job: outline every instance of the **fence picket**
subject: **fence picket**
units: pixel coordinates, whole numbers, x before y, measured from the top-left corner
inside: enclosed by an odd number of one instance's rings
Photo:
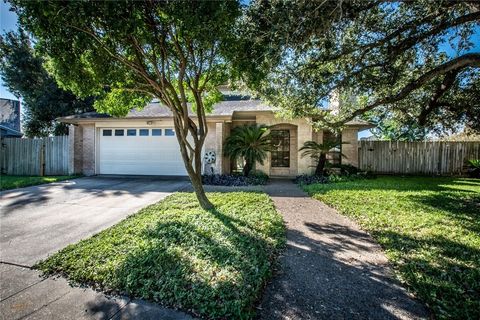
[[[13,175],[40,175],[42,171],[42,165],[44,165],[44,175],[67,175],[69,172],[69,143],[68,136],[59,136],[57,137],[50,137],[39,139],[3,138],[1,142],[2,144],[2,152],[0,164],[2,174]]]
[[[451,174],[456,175],[465,173],[465,161],[471,159],[480,159],[480,141],[452,141],[454,142],[436,141],[408,142],[400,141],[393,143],[389,141],[381,141],[361,140],[359,143],[359,168],[377,173],[390,174],[442,174],[446,175]]]

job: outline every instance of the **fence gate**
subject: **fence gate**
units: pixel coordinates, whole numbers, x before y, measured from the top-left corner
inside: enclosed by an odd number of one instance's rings
[[[70,173],[69,162],[69,143],[68,136],[57,136],[38,139],[10,138],[1,138],[1,153],[0,157],[1,173],[9,175],[67,175]]]

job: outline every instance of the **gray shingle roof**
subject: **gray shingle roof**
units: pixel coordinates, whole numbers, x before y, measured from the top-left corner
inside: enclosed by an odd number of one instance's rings
[[[224,100],[214,105],[213,111],[206,116],[231,116],[234,112],[245,111],[270,111],[275,109],[265,104],[259,100]],[[166,107],[158,102],[152,102],[142,109],[132,109],[125,118],[147,118],[168,117],[172,116],[171,111]],[[107,114],[92,112],[85,113],[69,116],[62,118],[61,120],[87,119],[108,118],[112,118]],[[190,111],[189,109],[190,115],[195,115]]]

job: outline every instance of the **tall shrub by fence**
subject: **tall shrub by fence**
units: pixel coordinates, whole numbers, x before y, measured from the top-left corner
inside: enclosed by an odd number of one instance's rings
[[[393,174],[431,174],[456,175],[465,173],[467,159],[480,159],[480,141],[430,141],[416,142],[394,141],[377,141],[363,140],[359,142],[359,169],[371,171],[376,173]]]
[[[13,175],[66,175],[70,173],[69,162],[69,143],[68,136],[57,136],[38,139],[4,138],[1,141],[1,149],[0,164],[2,174]]]

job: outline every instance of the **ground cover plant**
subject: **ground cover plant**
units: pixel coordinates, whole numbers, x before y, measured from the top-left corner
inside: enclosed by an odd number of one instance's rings
[[[244,319],[254,316],[253,306],[270,274],[275,256],[284,244],[285,233],[282,218],[276,211],[271,200],[264,193],[244,192],[210,193],[209,196],[216,208],[208,211],[201,209],[193,193],[177,193],[156,204],[147,207],[116,225],[90,238],[69,246],[35,266],[48,274],[63,274],[74,282],[146,299],[187,311],[195,315],[207,318]]]
[[[220,174],[202,175],[202,183],[206,185],[231,186],[239,186],[260,185],[264,185],[268,182],[269,176],[261,171],[251,171],[248,176],[237,174]]]
[[[75,178],[75,176],[20,176],[0,175],[0,190],[6,190],[24,187],[29,186],[42,184],[60,181]]]
[[[480,182],[474,179],[462,178],[396,177],[380,177],[374,180],[360,180],[334,184],[321,184],[303,185],[304,189],[315,198],[324,202],[357,221],[367,231],[382,245],[400,280],[417,296],[431,308],[436,318],[443,319],[480,319]]]

